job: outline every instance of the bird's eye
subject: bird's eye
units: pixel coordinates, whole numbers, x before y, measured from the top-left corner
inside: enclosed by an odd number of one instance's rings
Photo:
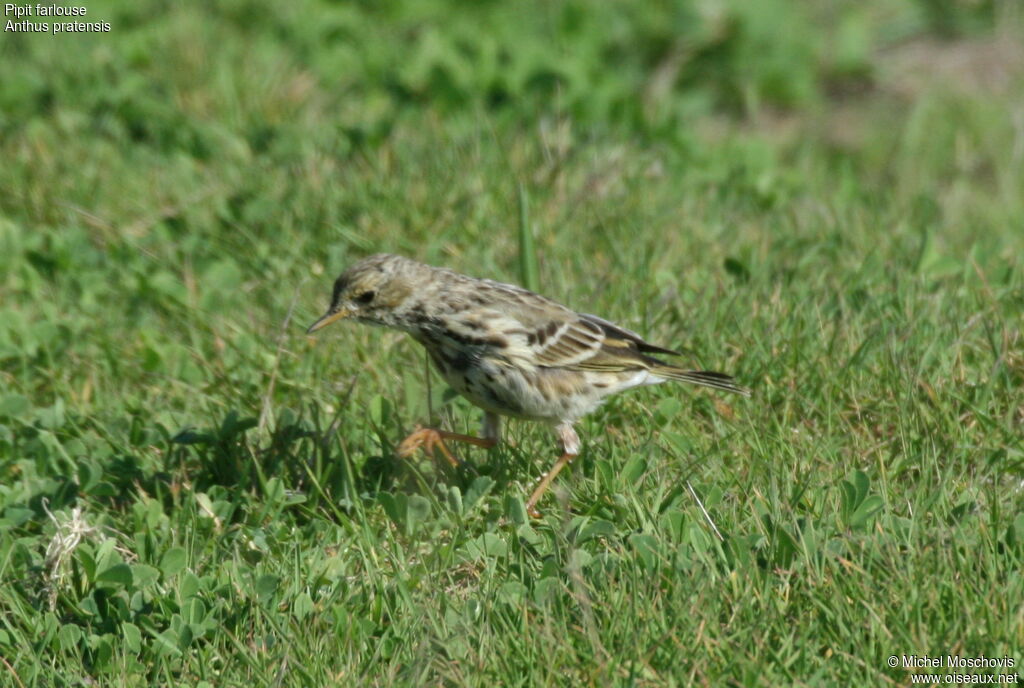
[[[368,304],[374,300],[375,296],[375,292],[371,290],[362,293],[355,297],[355,302],[362,304]]]

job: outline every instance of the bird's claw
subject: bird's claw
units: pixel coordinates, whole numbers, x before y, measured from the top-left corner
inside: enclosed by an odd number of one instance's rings
[[[431,454],[435,448],[439,449],[453,467],[458,467],[461,463],[452,454],[445,444],[440,432],[431,428],[418,427],[400,443],[397,449],[398,456],[402,458],[408,458],[421,448]]]

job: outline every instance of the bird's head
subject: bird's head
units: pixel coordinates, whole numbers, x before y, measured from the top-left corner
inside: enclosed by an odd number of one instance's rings
[[[308,335],[340,319],[353,318],[364,323],[387,326],[397,326],[396,313],[413,292],[415,270],[420,264],[400,256],[385,254],[377,254],[362,260],[349,268],[338,277],[334,284],[330,305],[325,314],[307,329]]]

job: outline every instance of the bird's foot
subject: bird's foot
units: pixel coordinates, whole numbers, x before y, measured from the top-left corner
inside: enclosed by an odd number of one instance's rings
[[[434,429],[417,427],[414,431],[399,444],[397,451],[399,457],[408,458],[421,448],[428,452],[432,452],[435,448],[439,449],[453,467],[461,466],[462,462],[455,457],[445,444],[445,440],[460,441],[469,443],[486,448],[494,447],[496,440],[471,436]]]
[[[417,450],[422,449],[432,454],[435,448],[439,449],[453,467],[458,467],[461,463],[446,446],[440,432],[431,428],[418,428],[403,440],[397,448],[398,457],[407,458],[415,454]]]
[[[566,452],[559,458],[548,472],[543,475],[539,483],[527,501],[525,508],[529,516],[533,518],[539,518],[541,514],[535,506],[548,489],[550,485],[558,474],[570,463],[576,458],[577,454]]]

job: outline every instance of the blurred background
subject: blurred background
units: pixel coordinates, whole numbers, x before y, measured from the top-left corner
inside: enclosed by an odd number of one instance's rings
[[[110,22],[109,34],[3,34],[0,38],[0,238],[1,348],[7,386],[41,402],[48,386],[22,373],[42,348],[53,347],[53,365],[65,354],[166,373],[174,380],[202,380],[188,351],[232,339],[249,365],[294,305],[303,323],[323,307],[330,279],[354,258],[383,249],[509,281],[521,278],[519,227],[526,221],[535,237],[543,289],[584,309],[608,307],[594,287],[646,269],[626,297],[640,299],[646,281],[658,288],[698,286],[684,271],[695,255],[739,278],[792,273],[792,252],[827,251],[830,260],[857,262],[870,250],[893,267],[952,268],[972,245],[980,257],[1006,253],[1002,237],[1024,217],[1019,170],[1023,144],[1021,5],[1013,0],[945,0],[589,2],[226,2],[89,2],[87,20]],[[846,198],[876,197],[871,228],[839,228]],[[99,378],[85,387],[89,404],[96,403]],[[110,331],[133,331],[89,350]],[[217,334],[189,340],[188,331]],[[85,382],[68,382],[80,397]],[[71,365],[61,379],[82,374]],[[823,189],[845,200],[824,200]]]

